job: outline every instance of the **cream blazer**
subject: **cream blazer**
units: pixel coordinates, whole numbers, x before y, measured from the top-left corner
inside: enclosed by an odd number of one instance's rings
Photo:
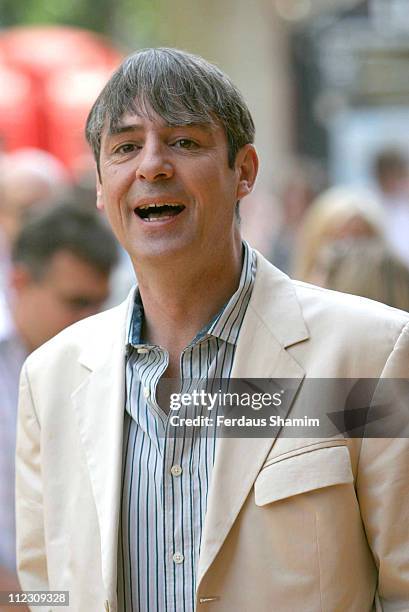
[[[259,439],[219,439],[203,532],[198,570],[196,610],[206,612],[354,612],[409,610],[409,456],[407,439],[351,439],[341,436],[318,438],[286,438],[279,436]],[[28,357],[22,373],[18,423],[17,462],[17,486],[18,568],[22,589],[70,590],[70,612],[116,612],[117,551],[124,405],[125,322],[131,303],[130,297],[124,304],[70,327]],[[291,280],[259,256],[254,289],[238,341],[233,371],[233,377],[292,378],[301,389],[304,377],[409,377],[409,315],[368,300],[324,290]],[[297,414],[297,397],[288,414]],[[50,606],[33,610],[51,610]]]

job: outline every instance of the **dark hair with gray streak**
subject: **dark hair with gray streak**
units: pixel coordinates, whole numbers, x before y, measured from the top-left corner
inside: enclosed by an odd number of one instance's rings
[[[158,115],[169,125],[207,124],[219,121],[225,130],[228,143],[228,164],[233,167],[237,152],[246,144],[254,142],[255,128],[250,112],[240,92],[226,75],[218,68],[202,58],[176,49],[158,48],[142,50],[128,57],[114,73],[100,94],[93,106],[88,117],[86,127],[86,137],[93,151],[98,169],[99,165],[102,132],[107,120],[109,129],[115,129],[126,112],[136,113],[149,117],[152,111]]]

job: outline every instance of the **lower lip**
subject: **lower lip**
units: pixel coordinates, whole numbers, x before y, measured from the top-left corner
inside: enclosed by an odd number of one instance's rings
[[[162,217],[154,219],[150,221],[146,220],[142,218],[135,212],[134,214],[138,221],[146,227],[150,229],[154,229],[160,227],[171,224],[172,223],[182,216],[185,210],[184,208],[181,212],[176,215],[166,217]]]

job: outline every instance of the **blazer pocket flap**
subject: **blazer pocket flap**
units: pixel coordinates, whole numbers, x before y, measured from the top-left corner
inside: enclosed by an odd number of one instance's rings
[[[261,470],[254,484],[256,505],[261,506],[310,491],[330,486],[349,483],[353,482],[353,475],[351,467],[349,451],[346,445],[329,447],[312,450],[274,463]]]

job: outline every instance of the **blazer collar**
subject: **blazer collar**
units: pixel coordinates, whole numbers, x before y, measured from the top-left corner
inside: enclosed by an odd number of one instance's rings
[[[71,397],[80,437],[84,450],[96,507],[101,537],[102,574],[108,597],[112,601],[116,601],[117,549],[121,486],[122,447],[125,393],[125,365],[126,331],[129,311],[133,303],[133,289],[127,299],[120,305],[89,320],[83,348],[78,359],[87,373]]]
[[[281,345],[286,348],[298,342],[308,339],[309,333],[302,315],[302,311],[296,293],[295,284],[290,278],[267,261],[257,250],[257,270],[254,289],[248,308],[263,322],[265,326]]]
[[[81,364],[91,371],[100,369],[106,361],[113,362],[113,355],[117,356],[119,351],[125,355],[125,351],[127,342],[127,329],[132,311],[136,286],[133,286],[125,300],[117,306],[88,319],[88,332],[86,336],[78,359]]]

